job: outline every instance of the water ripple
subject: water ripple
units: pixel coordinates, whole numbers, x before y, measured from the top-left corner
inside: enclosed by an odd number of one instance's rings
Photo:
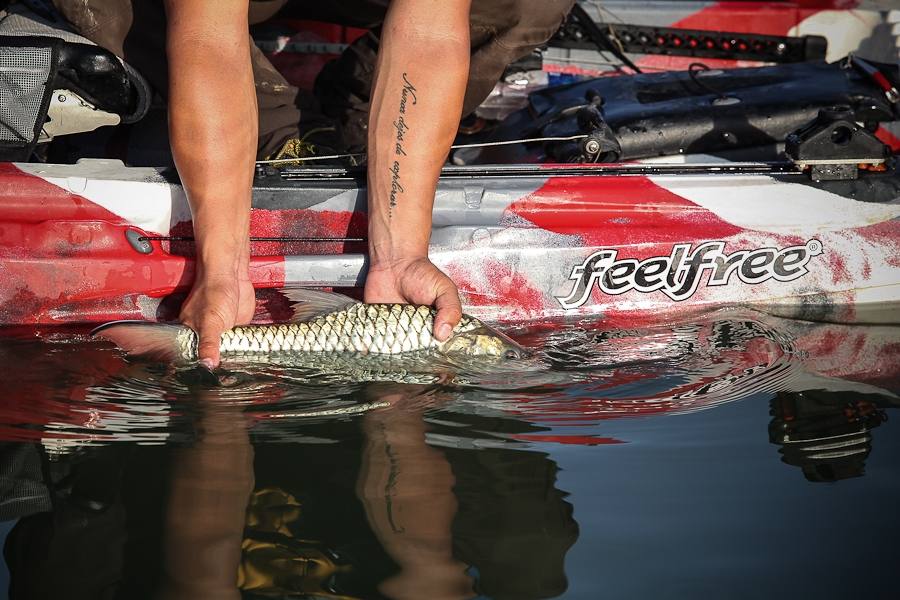
[[[724,313],[686,323],[608,330],[602,323],[540,323],[519,330],[516,339],[537,352],[537,359],[518,365],[461,364],[442,360],[415,370],[398,374],[389,364],[369,365],[364,378],[354,364],[331,363],[320,369],[286,359],[266,363],[231,361],[215,374],[202,369],[126,361],[117,350],[78,331],[11,331],[0,337],[0,361],[11,375],[0,406],[1,435],[7,440],[41,440],[46,447],[60,453],[82,444],[133,442],[145,444],[180,443],[194,438],[198,411],[239,410],[252,422],[252,435],[262,439],[324,444],[335,440],[309,425],[352,420],[372,410],[417,410],[441,426],[428,435],[433,444],[514,446],[536,440],[566,441],[551,431],[561,426],[590,426],[614,418],[690,413],[761,394],[772,394],[803,382],[820,387],[866,387],[872,372],[884,374],[885,364],[896,370],[892,356],[900,338],[895,327],[871,327],[861,339],[859,327],[795,322],[753,313]],[[481,431],[466,415],[522,422],[515,432]],[[836,359],[823,362],[822,354],[830,352]]]

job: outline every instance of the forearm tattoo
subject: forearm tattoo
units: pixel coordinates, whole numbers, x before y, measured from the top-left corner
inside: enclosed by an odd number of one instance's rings
[[[411,128],[406,119],[409,107],[417,105],[416,87],[409,81],[406,71],[402,75],[403,80],[398,117],[393,124],[395,132],[395,158],[390,168],[391,176],[391,186],[389,208],[389,215],[392,215],[393,209],[397,206],[398,198],[404,191],[402,184],[400,157],[407,155],[403,145],[405,137]]]

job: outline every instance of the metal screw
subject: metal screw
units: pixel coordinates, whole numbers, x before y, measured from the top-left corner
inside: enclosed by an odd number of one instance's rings
[[[600,141],[593,139],[587,139],[584,144],[584,149],[586,153],[591,155],[595,154],[599,152],[601,148]]]
[[[57,98],[58,101],[62,103],[65,102],[66,102],[67,98],[64,94],[59,94]]]

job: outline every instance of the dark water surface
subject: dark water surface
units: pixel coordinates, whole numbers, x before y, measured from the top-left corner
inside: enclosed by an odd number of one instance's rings
[[[520,370],[468,374],[448,383],[357,382],[321,376],[288,363],[261,365],[232,363],[214,376],[202,370],[126,361],[118,351],[77,331],[8,329],[0,338],[3,391],[0,401],[0,523],[6,572],[0,585],[13,598],[548,598],[900,598],[900,430],[895,417],[900,406],[900,328],[815,324],[730,311],[681,324],[610,331],[595,323],[533,325],[510,333],[540,354],[540,361]]]

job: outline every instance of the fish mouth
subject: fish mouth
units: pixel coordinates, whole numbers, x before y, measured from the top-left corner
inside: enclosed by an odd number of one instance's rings
[[[526,348],[507,335],[491,328],[489,328],[491,334],[502,340],[511,349],[517,351],[519,359],[528,359],[534,357],[534,352],[531,350]]]
[[[533,351],[524,347],[507,335],[487,325],[483,325],[482,330],[483,333],[500,341],[503,345],[503,351],[499,355],[495,355],[496,358],[504,359],[510,361],[519,361],[531,359],[536,355]]]

